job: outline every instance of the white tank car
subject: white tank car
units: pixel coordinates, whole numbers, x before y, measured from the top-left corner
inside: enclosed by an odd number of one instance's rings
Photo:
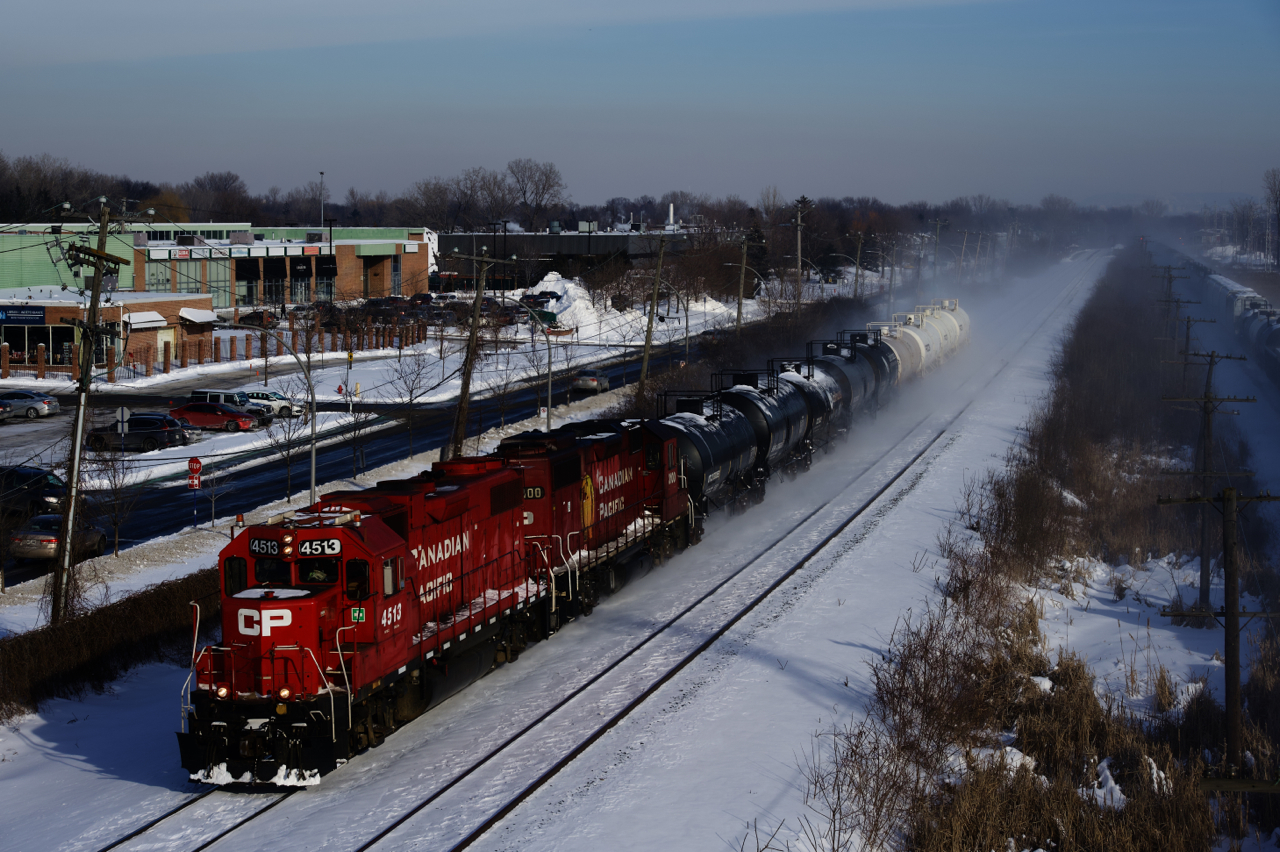
[[[959,306],[957,299],[940,299],[934,301],[944,314],[956,322],[959,332],[957,346],[961,347],[969,343],[970,327],[969,315]]]
[[[868,330],[879,330],[881,334],[881,341],[893,351],[899,360],[900,368],[898,375],[899,384],[911,381],[923,373],[927,355],[925,340],[915,330],[894,322],[867,323]]]
[[[923,341],[925,352],[924,362],[922,366],[922,373],[928,373],[938,366],[944,354],[943,349],[942,330],[938,323],[930,318],[925,314],[912,312],[895,315],[895,320],[902,323],[904,331],[916,333]]]
[[[929,321],[937,324],[941,330],[942,340],[942,357],[949,357],[960,347],[960,333],[959,324],[949,312],[943,311],[939,305],[916,306],[916,312],[924,315]]]

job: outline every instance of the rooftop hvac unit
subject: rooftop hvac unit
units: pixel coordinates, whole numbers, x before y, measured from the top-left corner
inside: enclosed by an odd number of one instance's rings
[[[247,231],[234,231],[229,233],[229,242],[233,245],[251,245],[254,241],[253,235]]]
[[[149,243],[148,233],[140,231],[135,231],[133,234],[133,243],[134,247],[147,247]]]
[[[561,223],[557,220],[549,222],[549,233],[554,234],[558,234],[562,232]]]
[[[195,246],[197,243],[196,235],[192,234],[184,234],[180,233],[175,236],[177,246]]]
[[[324,233],[320,231],[308,231],[306,235],[306,243],[311,244],[322,243],[324,240]]]

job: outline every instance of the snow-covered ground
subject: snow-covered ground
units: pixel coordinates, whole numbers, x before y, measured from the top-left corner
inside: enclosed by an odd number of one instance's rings
[[[897,617],[931,592],[934,568],[913,572],[913,562],[936,559],[936,534],[952,516],[965,478],[998,464],[1041,391],[1055,341],[1105,266],[1107,255],[1094,252],[1012,285],[990,304],[967,304],[976,331],[973,346],[905,394],[894,408],[863,424],[852,441],[795,482],[772,485],[766,502],[740,518],[715,518],[704,541],[600,604],[592,617],[573,624],[365,754],[213,848],[279,850],[351,848],[384,826],[443,778],[537,714],[564,689],[600,670],[630,638],[665,620],[696,594],[756,556],[799,517],[818,508],[814,520],[751,571],[778,570],[879,488],[893,471],[927,444],[935,429],[963,412],[916,466],[814,561],[813,570],[792,580],[761,610],[741,623],[482,841],[482,847],[503,849],[738,848],[748,823],[785,824],[781,836],[794,840],[804,806],[797,760],[814,732],[859,711],[869,691],[866,663],[881,651]],[[185,669],[155,664],[133,672],[105,694],[54,703],[0,732],[0,779],[7,806],[0,814],[0,833],[8,849],[95,849],[190,794],[173,739]],[[145,848],[184,849],[213,834],[227,814],[245,805],[232,794],[217,794],[200,812]],[[461,819],[489,803],[480,795],[444,818],[416,819],[388,840],[387,848],[440,848]],[[507,775],[528,767],[506,765]]]

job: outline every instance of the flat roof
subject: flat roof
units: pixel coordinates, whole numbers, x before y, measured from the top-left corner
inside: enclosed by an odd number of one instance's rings
[[[63,290],[55,287],[19,287],[0,290],[0,305],[12,306],[17,305],[26,305],[60,307],[83,305],[87,302],[87,297],[72,289]],[[113,292],[105,292],[101,294],[101,305],[119,305],[138,302],[182,301],[193,300],[208,300],[211,294],[189,293],[173,293],[125,290]]]

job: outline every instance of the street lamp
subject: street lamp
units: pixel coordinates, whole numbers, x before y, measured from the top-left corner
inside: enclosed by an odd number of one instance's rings
[[[320,225],[323,229],[324,221],[324,171],[320,171],[320,188],[319,192],[320,206]]]
[[[296,361],[306,380],[311,403],[310,470],[310,505],[314,505],[317,500],[316,468],[317,418],[318,413],[315,390],[309,367],[305,364],[296,351],[285,339],[283,335],[277,334],[277,338],[282,345]],[[220,322],[215,324],[220,328],[228,328],[241,329],[261,333],[263,328],[237,323]]]

